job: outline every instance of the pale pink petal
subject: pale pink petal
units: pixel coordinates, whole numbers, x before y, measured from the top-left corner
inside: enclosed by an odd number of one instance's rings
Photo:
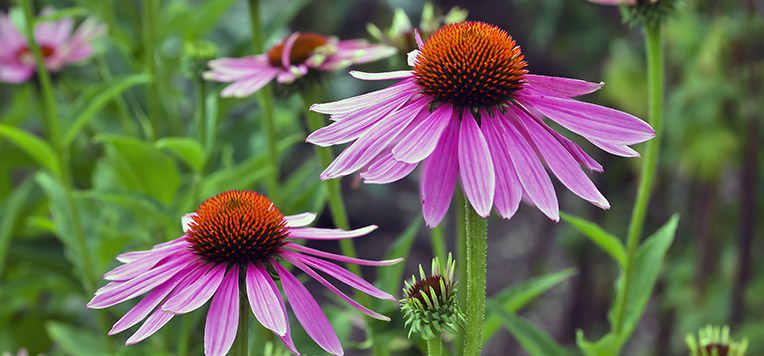
[[[408,163],[416,163],[422,161],[433,153],[438,142],[445,129],[452,120],[452,116],[456,116],[450,104],[443,104],[436,109],[417,126],[393,148],[393,154],[395,159]]]
[[[412,67],[413,67],[416,65],[418,56],[420,52],[419,50],[413,50],[407,54],[407,64]]]
[[[66,61],[70,63],[78,62],[92,56],[93,52],[93,47],[91,43],[94,39],[105,34],[108,28],[93,17],[89,17],[81,24],[71,37],[66,49]]]
[[[424,45],[424,43],[417,29],[414,30],[415,40],[420,50]]]
[[[423,162],[420,180],[420,193],[425,221],[429,227],[433,228],[438,225],[445,215],[450,205],[458,175],[458,145],[459,123],[457,117],[452,116],[449,123],[432,154]]]
[[[140,342],[152,335],[173,318],[174,314],[165,313],[160,309],[156,309],[146,320],[136,332],[129,338],[127,340],[125,344],[129,346]]]
[[[475,119],[467,109],[462,117],[458,143],[459,171],[462,188],[467,199],[478,214],[484,218],[490,215],[495,191],[495,174],[490,152],[486,142]]]
[[[487,113],[481,111],[481,128],[489,148],[494,165],[494,169],[496,174],[496,186],[494,198],[494,202],[496,209],[504,219],[509,219],[514,215],[518,208],[523,194],[522,187],[509,153],[509,149],[506,142],[508,137],[504,126],[496,122],[501,118],[492,117]]]
[[[347,43],[354,40],[340,41],[337,45],[337,51],[328,58],[316,68],[323,71],[335,71],[349,66],[355,64],[360,64],[380,60],[391,56],[397,54],[397,48],[379,44],[368,44],[365,40],[355,41],[357,43]]]
[[[299,32],[295,32],[286,39],[283,44],[281,56],[281,63],[284,68],[289,68],[291,64],[290,60],[292,48],[300,34]]]
[[[246,286],[248,299],[252,310],[255,316],[261,325],[282,337],[286,335],[288,321],[286,318],[286,310],[282,308],[275,308],[281,299],[280,292],[272,279],[264,268],[260,265],[249,263],[247,268],[246,277]]]
[[[204,345],[206,356],[222,356],[227,354],[233,344],[237,331],[239,315],[239,302],[240,302],[238,285],[239,281],[239,269],[238,265],[234,265],[225,277],[220,287],[213,298],[208,312],[205,327]],[[241,332],[248,332],[246,329]]]
[[[260,74],[241,78],[237,80],[232,84],[228,86],[221,91],[221,97],[233,97],[242,98],[251,95],[265,86],[279,74],[278,70],[270,70],[268,71],[264,71]]]
[[[291,337],[291,332],[287,314],[286,309],[285,303],[280,293],[276,287],[274,291],[278,297],[279,309],[283,311],[284,318],[287,322],[286,323],[286,332],[284,336],[279,337],[283,344],[289,351],[295,355],[300,355],[299,351],[297,350]],[[272,258],[270,263],[277,263]],[[276,285],[274,283],[272,286]]]
[[[204,79],[225,82],[235,81],[241,78],[261,74],[275,69],[268,61],[267,56],[262,55],[256,56],[249,56],[241,58],[220,58],[208,62],[208,66],[212,69],[203,73]]]
[[[596,83],[582,81],[584,80],[538,75],[526,74],[523,77],[527,84],[535,88],[543,90],[567,97],[574,97],[588,94],[598,90],[604,85],[604,82]]]
[[[340,229],[312,228],[290,228],[288,238],[295,239],[331,240],[353,238],[365,235],[377,229],[377,225],[370,225],[363,228],[348,231]]]
[[[4,13],[0,12],[0,58],[6,58],[14,56],[14,53],[28,44],[25,38],[13,24],[8,16]]]
[[[31,78],[35,71],[35,67],[31,66],[27,66],[20,63],[11,63],[7,64],[0,64],[0,82],[12,83],[13,84],[22,83]]]
[[[397,181],[410,174],[418,165],[418,163],[408,163],[395,160],[391,150],[379,155],[369,166],[365,171],[360,173],[360,176],[364,179],[364,183],[371,184],[385,184]]]
[[[217,291],[225,275],[226,264],[219,264],[216,266],[208,265],[203,268],[203,272],[191,283],[176,295],[169,298],[162,306],[163,311],[173,314],[184,314],[195,310],[205,304]]]
[[[318,345],[331,354],[336,355],[343,355],[342,347],[333,328],[318,304],[301,282],[288,271],[279,264],[274,261],[272,265],[277,271],[282,283],[282,286],[293,311],[298,320],[308,334]]]
[[[349,74],[355,78],[362,80],[373,81],[385,80],[402,79],[414,76],[412,70],[402,70],[398,71],[375,73],[370,73],[358,71],[350,71]]]
[[[321,113],[334,115],[354,113],[362,109],[372,107],[385,102],[389,102],[393,97],[397,97],[402,93],[407,93],[411,94],[419,89],[415,84],[413,79],[404,79],[397,83],[383,89],[360,95],[328,103],[319,103],[311,105],[310,110]]]
[[[124,263],[128,263],[157,253],[162,254],[167,253],[168,250],[172,250],[175,251],[178,247],[188,245],[188,242],[186,241],[187,237],[185,235],[178,238],[162,243],[155,245],[151,250],[137,251],[133,251],[121,254],[116,257],[117,261]]]
[[[374,261],[348,257],[347,256],[330,253],[314,249],[301,245],[289,242],[283,247],[317,256],[327,258],[347,263],[350,263],[359,265],[376,266],[386,266],[395,264],[403,260],[403,258],[399,258],[391,260]]]
[[[191,229],[190,224],[194,221],[194,217],[198,216],[195,212],[191,212],[193,213],[184,214],[181,219],[181,223],[183,232],[186,233]]]
[[[640,157],[640,154],[635,150],[625,145],[614,144],[593,139],[588,139],[591,143],[603,150],[614,155],[625,157]]]
[[[287,226],[293,228],[298,227],[302,227],[308,225],[314,221],[316,217],[315,213],[306,212],[306,213],[299,214],[288,216],[284,216],[284,220],[287,222]]]

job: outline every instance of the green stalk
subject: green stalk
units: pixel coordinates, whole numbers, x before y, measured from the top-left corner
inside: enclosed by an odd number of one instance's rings
[[[457,233],[457,249],[456,253],[457,265],[457,281],[466,281],[467,275],[467,268],[466,222],[465,199],[458,186],[454,195],[455,204],[454,202],[455,212],[455,229]],[[464,342],[464,336],[462,332],[453,338],[453,347],[457,354],[463,350]],[[466,288],[458,288],[457,295],[460,306],[466,306]]]
[[[251,313],[248,300],[245,292],[246,288],[244,281],[244,279],[240,278],[239,287],[239,317],[237,331],[235,339],[231,349],[228,355],[235,356],[248,356],[249,332],[249,314]]]
[[[478,215],[465,197],[466,225],[466,263],[467,267],[466,292],[466,323],[464,341],[464,356],[479,356],[482,349],[483,330],[485,317],[486,264],[487,244],[487,220]]]
[[[263,120],[263,125],[266,134],[269,165],[273,168],[268,178],[268,192],[271,200],[278,203],[280,194],[279,187],[279,166],[277,144],[277,139],[275,131],[275,126],[273,97],[270,84],[257,91],[256,95],[260,106]],[[254,53],[263,53],[263,36],[260,21],[260,15],[259,0],[249,0],[249,12],[252,31],[253,45]]]
[[[148,115],[151,125],[153,134],[157,137],[161,136],[159,128],[159,121],[162,115],[159,99],[160,92],[158,78],[158,72],[155,58],[156,42],[156,32],[157,10],[158,4],[157,0],[143,0],[143,33],[145,64],[150,74],[152,79],[148,86],[147,98],[148,106]]]
[[[436,336],[427,340],[428,356],[442,356],[443,352],[443,346],[442,337],[439,332]]]
[[[656,137],[646,143],[646,146],[636,201],[633,209],[627,237],[627,256],[624,274],[624,287],[616,316],[614,328],[615,333],[619,333],[623,327],[629,292],[631,286],[635,254],[641,237],[651,192],[653,180],[655,173],[659,154],[662,122],[664,87],[664,63],[662,27],[662,23],[649,24],[645,23],[644,29],[647,52],[648,89],[648,121],[656,132]]]
[[[444,222],[440,222],[442,223],[430,230],[431,236],[431,242],[433,253],[440,261],[446,261],[447,252],[443,228]]]

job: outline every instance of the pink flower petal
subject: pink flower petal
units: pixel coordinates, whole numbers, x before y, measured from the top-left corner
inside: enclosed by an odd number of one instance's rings
[[[257,75],[241,78],[237,80],[232,84],[228,86],[221,91],[221,97],[233,97],[242,98],[251,95],[265,86],[280,73],[276,70],[269,70]]]
[[[286,336],[288,321],[286,317],[286,310],[283,308],[274,308],[282,298],[276,285],[268,273],[262,266],[249,263],[247,268],[246,279],[247,294],[250,305],[253,312],[258,321],[265,327],[281,337]]]
[[[204,343],[206,356],[222,356],[227,354],[233,344],[237,331],[239,315],[239,290],[238,286],[239,280],[239,267],[235,264],[225,277],[220,287],[213,298],[208,312],[205,327]],[[248,332],[246,329],[241,332]]]
[[[349,74],[355,78],[362,80],[373,81],[385,80],[402,79],[408,78],[413,76],[413,72],[410,70],[401,70],[403,71],[398,71],[375,73],[370,73],[358,71],[350,71]]]
[[[450,104],[442,104],[427,117],[417,126],[393,148],[394,159],[408,163],[416,163],[421,161],[428,157],[434,150],[442,134],[454,115],[453,108]]]
[[[210,265],[204,267],[202,273],[190,284],[176,295],[169,298],[162,307],[163,311],[173,314],[184,314],[195,310],[205,304],[217,291],[225,275],[226,264],[219,264],[214,267]]]
[[[459,172],[465,196],[479,215],[484,218],[490,215],[495,191],[495,174],[490,152],[487,144],[472,114],[468,111],[462,116],[458,142]]]
[[[496,121],[502,119],[497,117],[492,117],[486,113],[481,113],[481,129],[491,152],[492,162],[494,161],[496,177],[496,186],[494,198],[494,202],[496,209],[504,219],[510,219],[518,209],[523,193],[521,184],[512,161],[506,141],[507,141],[508,135],[504,127]]]
[[[290,242],[289,242],[284,245],[284,247],[316,256],[332,259],[338,261],[360,265],[375,266],[386,266],[395,264],[404,260],[403,258],[399,258],[391,260],[376,261],[354,258],[322,251],[311,248]]]
[[[308,225],[314,221],[316,217],[315,213],[306,212],[306,213],[299,214],[288,216],[283,216],[287,223],[287,226],[293,228],[298,227],[302,227]]]
[[[283,44],[281,56],[281,63],[284,68],[289,68],[291,64],[290,58],[292,49],[297,39],[300,35],[300,32],[295,32],[286,39]]]
[[[293,311],[298,320],[308,334],[318,345],[331,354],[340,356],[344,353],[341,345],[334,330],[318,304],[301,282],[288,271],[275,261],[271,264],[277,271],[281,280],[282,286]]]
[[[458,118],[452,116],[433,153],[423,162],[420,180],[420,193],[425,221],[428,227],[435,228],[444,217],[450,205],[458,175],[458,143],[459,125]]]
[[[410,174],[418,165],[418,163],[408,163],[395,160],[393,156],[391,149],[390,151],[380,154],[373,163],[370,164],[366,171],[360,173],[360,176],[364,179],[364,183],[371,184],[385,184],[397,181]]]
[[[604,85],[604,82],[596,83],[582,81],[584,80],[538,75],[526,74],[523,77],[527,84],[535,88],[543,90],[567,97],[573,97],[585,95],[598,90]]]
[[[603,150],[614,155],[625,157],[640,157],[640,154],[635,150],[625,145],[613,144],[593,139],[588,139],[591,143]]]
[[[377,225],[371,225],[361,228],[347,231],[340,229],[312,228],[290,228],[288,238],[295,239],[324,240],[330,240],[354,238],[356,237],[365,235],[377,229]]]
[[[129,346],[140,342],[152,335],[173,318],[174,314],[165,313],[160,309],[156,309],[146,320],[136,332],[129,338],[127,340],[125,344]]]
[[[328,103],[319,103],[311,105],[310,110],[321,113],[334,115],[354,113],[362,109],[367,108],[374,107],[382,103],[389,102],[393,97],[398,97],[401,92],[411,94],[419,89],[415,84],[413,79],[404,79],[395,84],[383,89],[360,95]]]
[[[266,55],[259,55],[257,56],[250,56],[239,58],[220,58],[208,62],[208,66],[212,69],[203,73],[204,79],[222,82],[228,82],[237,80],[243,78],[261,74],[265,72],[272,71],[277,68],[270,65]]]
[[[181,217],[181,223],[183,232],[186,233],[191,229],[190,224],[194,221],[194,217],[198,215],[194,212],[191,213],[185,214]]]

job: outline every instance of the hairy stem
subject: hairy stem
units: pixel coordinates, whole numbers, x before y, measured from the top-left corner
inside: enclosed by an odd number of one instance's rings
[[[482,349],[483,330],[485,317],[486,264],[487,244],[487,220],[478,215],[465,197],[466,225],[466,248],[467,252],[466,259],[467,270],[466,291],[466,323],[464,341],[464,356],[479,356]]]

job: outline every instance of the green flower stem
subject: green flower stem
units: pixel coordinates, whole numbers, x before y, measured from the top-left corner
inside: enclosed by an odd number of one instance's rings
[[[196,115],[197,121],[196,126],[199,136],[199,141],[204,149],[205,157],[209,154],[210,148],[210,144],[207,130],[208,124],[207,120],[206,95],[206,81],[198,75],[195,79],[197,95],[196,110]]]
[[[239,317],[237,331],[235,339],[231,349],[228,355],[235,356],[248,356],[249,336],[249,316],[251,312],[249,306],[249,302],[245,292],[246,288],[242,274],[245,270],[243,267],[240,272],[239,291]]]
[[[455,227],[457,234],[457,245],[456,258],[459,263],[457,263],[457,281],[466,281],[467,275],[467,262],[466,232],[466,222],[465,199],[458,186],[454,195],[454,204],[456,212]],[[463,350],[464,342],[464,335],[461,333],[454,337],[453,341],[454,349],[458,354]],[[460,307],[466,305],[466,288],[457,288],[457,295]]]
[[[25,18],[25,25],[28,43],[35,59],[40,86],[40,91],[42,98],[45,128],[49,140],[57,153],[61,168],[61,176],[57,177],[63,185],[67,208],[71,215],[71,222],[75,237],[76,249],[82,262],[82,282],[86,294],[92,293],[98,280],[90,252],[87,244],[78,209],[74,200],[74,191],[70,162],[69,147],[64,144],[51,82],[50,76],[45,67],[42,52],[34,37],[33,12],[31,0],[21,0],[21,4]],[[110,344],[106,333],[107,325],[105,312],[96,312],[98,325],[105,340],[106,350],[110,351]]]
[[[659,154],[662,122],[664,87],[664,65],[662,23],[644,24],[647,54],[648,88],[648,121],[656,132],[656,137],[646,143],[646,146],[636,201],[633,209],[627,237],[627,256],[624,274],[624,288],[614,324],[614,330],[617,334],[622,330],[628,301],[629,290],[631,286],[635,253],[641,237],[651,192]]]
[[[270,85],[267,85],[256,93],[260,107],[265,131],[267,139],[267,144],[269,165],[272,167],[271,173],[268,178],[268,188],[269,198],[273,201],[278,203],[280,194],[279,187],[279,165],[277,145],[277,139],[275,131],[275,126],[273,97]],[[259,0],[249,0],[249,11],[252,34],[254,53],[263,53],[263,39],[262,28],[260,22],[260,15]]]
[[[467,267],[466,292],[466,323],[464,341],[464,356],[479,356],[482,348],[483,331],[485,315],[486,265],[487,241],[487,222],[477,214],[465,196],[466,226],[466,263]]]
[[[436,336],[427,340],[428,356],[442,356],[443,352],[443,346],[442,337],[440,333]]]
[[[447,253],[446,245],[445,241],[443,223],[430,230],[431,236],[431,242],[433,253],[440,261],[446,261]]]

